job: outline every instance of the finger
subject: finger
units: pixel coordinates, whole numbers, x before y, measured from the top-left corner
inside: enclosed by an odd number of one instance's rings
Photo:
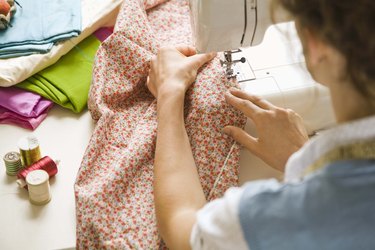
[[[146,85],[149,89],[150,87],[150,78],[148,75],[146,81]]]
[[[226,126],[223,130],[224,133],[232,137],[235,141],[239,143],[250,151],[250,152],[255,153],[257,152],[257,139],[250,135],[242,129],[234,126]]]
[[[149,73],[150,75],[150,71],[154,68],[157,61],[157,57],[158,58],[155,54],[150,60],[150,66]]]
[[[155,97],[156,97],[156,92],[153,85],[150,81],[150,77],[148,76],[146,81],[146,85],[151,94]]]
[[[201,67],[206,63],[210,61],[214,58],[215,58],[217,54],[216,52],[212,52],[212,53],[201,54],[197,54],[193,56],[189,57],[190,63],[190,65],[194,67],[194,68],[198,70]]]
[[[256,115],[262,112],[264,112],[264,109],[261,108],[253,103],[249,100],[247,99],[243,99],[236,96],[235,96],[229,92],[228,91],[225,95],[225,98],[228,104],[232,105],[235,108],[246,114],[244,115],[255,121],[255,119],[254,119]]]
[[[188,57],[191,56],[196,55],[196,53],[197,53],[195,48],[190,46],[184,45],[178,45],[180,46],[176,46],[176,50],[177,50],[184,55]]]
[[[276,106],[275,106],[266,100],[258,96],[254,95],[251,94],[236,88],[232,88],[229,90],[231,94],[239,98],[248,100],[260,107],[267,110],[272,110],[276,108]]]

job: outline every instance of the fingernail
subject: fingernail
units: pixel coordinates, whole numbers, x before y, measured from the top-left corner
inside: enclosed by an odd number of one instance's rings
[[[232,90],[229,89],[226,93],[226,96],[229,97],[229,98],[233,96],[233,94]]]
[[[228,135],[230,131],[229,132],[229,128],[225,127],[222,129],[222,132]]]
[[[229,91],[232,93],[238,91],[238,89],[234,87],[230,87]]]

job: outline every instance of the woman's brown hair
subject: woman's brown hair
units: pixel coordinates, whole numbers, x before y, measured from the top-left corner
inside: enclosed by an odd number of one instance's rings
[[[346,69],[347,75],[356,89],[365,96],[370,98],[375,96],[375,0],[273,0],[273,11],[280,6],[288,12],[304,27],[309,29],[330,45],[338,50],[346,59]]]

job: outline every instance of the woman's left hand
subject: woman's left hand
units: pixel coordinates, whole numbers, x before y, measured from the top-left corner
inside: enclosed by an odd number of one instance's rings
[[[147,81],[147,86],[151,93],[157,98],[166,95],[170,95],[185,94],[190,85],[195,81],[198,69],[216,56],[216,53],[200,54],[196,54],[195,48],[188,46],[179,46],[174,48],[170,47],[161,48],[157,55],[151,60],[150,71]]]
[[[270,166],[283,172],[287,161],[291,155],[302,147],[304,143],[309,139],[301,117],[297,113],[290,109],[286,109],[275,106],[264,99],[250,94],[237,89],[231,89],[226,95],[226,101],[235,108],[243,112],[246,116],[252,120],[258,133],[258,138],[252,136],[242,129],[234,126],[228,126],[224,128],[224,132],[228,134]]]

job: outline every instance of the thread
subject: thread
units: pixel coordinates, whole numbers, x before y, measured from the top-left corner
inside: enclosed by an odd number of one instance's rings
[[[22,138],[18,141],[18,145],[20,152],[22,162],[25,167],[29,166],[34,163],[41,159],[41,154],[38,140],[35,136],[31,135],[33,136],[27,136]]]
[[[224,162],[222,167],[221,168],[219,173],[210,192],[208,196],[208,200],[210,200],[212,197],[222,176],[224,172],[224,170],[228,167],[227,164],[228,161],[232,153],[235,148],[236,144],[236,142],[234,142],[231,147],[229,152]]]
[[[21,155],[17,152],[8,152],[3,158],[5,165],[6,169],[6,173],[11,176],[13,176],[17,175],[18,171],[22,168],[22,164],[20,156]]]
[[[36,170],[29,172],[26,177],[26,180],[29,192],[29,199],[32,204],[37,205],[43,205],[48,203],[51,199],[50,187],[49,182],[49,176],[47,172],[43,170]]]
[[[45,156],[33,164],[26,168],[25,168],[18,172],[17,177],[18,178],[17,183],[18,184],[20,188],[27,187],[26,180],[27,175],[32,171],[37,170],[42,170],[46,171],[50,178],[57,174],[58,170],[57,166],[58,162],[54,162],[50,157],[46,156]]]

